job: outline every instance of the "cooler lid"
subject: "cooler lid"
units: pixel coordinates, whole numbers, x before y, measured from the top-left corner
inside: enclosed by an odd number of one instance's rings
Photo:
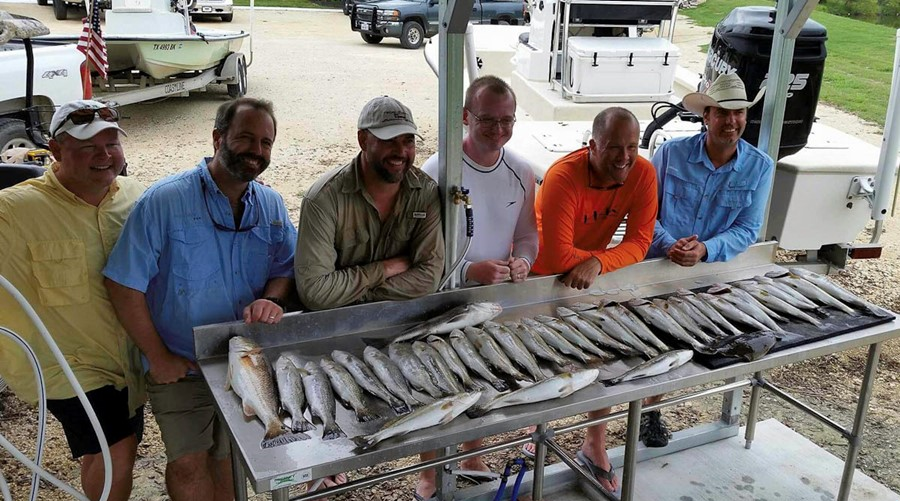
[[[568,50],[571,55],[579,57],[592,57],[596,54],[600,57],[627,57],[632,54],[636,57],[662,57],[667,54],[671,57],[676,57],[680,55],[678,47],[665,38],[651,37],[601,37],[579,36],[568,38]]]

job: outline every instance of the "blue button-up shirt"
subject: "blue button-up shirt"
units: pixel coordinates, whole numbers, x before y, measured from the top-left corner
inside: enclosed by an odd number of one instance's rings
[[[726,261],[746,250],[748,246],[756,241],[762,221],[774,171],[774,162],[765,153],[743,140],[739,140],[736,157],[717,169],[710,160],[705,148],[706,132],[694,136],[673,139],[666,142],[657,150],[652,159],[658,179],[659,210],[652,243],[646,258],[666,256],[668,250],[678,239],[695,235],[707,246],[707,261]]]
[[[167,348],[176,355],[195,361],[192,329],[196,326],[242,319],[243,308],[262,296],[268,279],[293,276],[293,259],[297,235],[280,195],[272,189],[252,181],[242,198],[245,208],[239,228],[252,228],[248,231],[236,232],[217,229],[214,223],[234,229],[234,220],[228,199],[218,188],[207,167],[208,159],[203,159],[197,168],[168,177],[156,183],[143,194],[129,216],[103,272],[106,277],[122,285],[145,293],[154,326]]]

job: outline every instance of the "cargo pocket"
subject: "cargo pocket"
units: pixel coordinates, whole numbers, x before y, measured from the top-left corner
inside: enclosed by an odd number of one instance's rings
[[[268,227],[256,227],[249,232],[247,243],[248,248],[249,260],[247,272],[250,279],[262,278],[263,281],[267,280],[269,272],[276,250],[283,243],[284,237],[283,227],[270,226]]]
[[[699,185],[685,181],[679,178],[671,177],[665,187],[666,198],[671,200],[671,206],[667,208],[665,218],[662,222],[667,227],[692,228],[696,219],[701,193],[701,189]]]
[[[171,241],[172,263],[172,271],[175,276],[192,283],[205,281],[221,269],[216,247],[217,243],[213,229],[202,226],[194,226],[170,231],[169,236]]]
[[[86,252],[83,242],[76,240],[59,240],[55,241],[32,242],[28,243],[32,264],[32,272],[37,282],[40,301],[45,306],[51,307],[84,304],[88,302],[90,297],[87,271]]]

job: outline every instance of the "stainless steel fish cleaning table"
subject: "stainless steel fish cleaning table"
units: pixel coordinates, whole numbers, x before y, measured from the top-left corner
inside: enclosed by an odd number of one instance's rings
[[[600,277],[590,291],[572,291],[553,277],[533,278],[522,284],[505,284],[437,293],[414,301],[358,305],[334,310],[286,315],[279,325],[220,324],[195,328],[195,343],[198,362],[210,386],[233,441],[238,499],[246,499],[244,479],[249,479],[256,492],[272,491],[272,499],[288,499],[288,487],[305,481],[370,466],[427,451],[440,450],[446,454],[431,462],[353,481],[334,490],[316,492],[301,499],[313,499],[358,488],[460,459],[460,455],[446,449],[464,442],[627,402],[628,410],[612,417],[627,417],[628,427],[622,483],[622,500],[632,500],[638,454],[638,427],[643,398],[718,382],[723,384],[702,394],[725,393],[722,421],[699,428],[685,440],[677,440],[661,451],[669,453],[738,434],[743,386],[753,386],[748,424],[748,445],[752,437],[761,386],[802,406],[763,380],[763,372],[777,367],[862,346],[869,346],[869,355],[854,423],[847,431],[808,408],[800,407],[840,432],[850,443],[839,499],[847,500],[882,342],[900,336],[900,321],[895,319],[887,323],[770,354],[760,360],[711,370],[692,362],[668,374],[607,387],[596,383],[564,399],[495,410],[475,420],[463,415],[448,424],[389,439],[369,451],[357,454],[350,438],[322,441],[320,425],[310,439],[264,450],[260,446],[264,426],[256,419],[244,419],[237,395],[224,389],[227,367],[228,338],[237,335],[249,336],[260,344],[272,364],[281,353],[288,352],[313,359],[339,349],[361,354],[365,340],[394,337],[403,329],[454,306],[475,301],[497,301],[505,308],[500,320],[555,313],[554,307],[578,301],[619,300],[665,294],[681,287],[691,288],[752,277],[773,270],[774,244],[757,244],[733,261],[682,268],[661,260],[644,262]],[[532,498],[541,500],[543,459],[548,449],[577,470],[577,464],[552,441],[552,433],[537,434],[537,451]],[[384,422],[357,423],[352,412],[337,405],[337,421],[349,437],[375,432]],[[640,361],[633,359],[601,366],[601,378],[612,378]],[[533,439],[527,437],[483,448],[487,451],[518,446]],[[446,479],[438,486],[445,499],[452,499],[453,483]],[[386,418],[394,414],[380,400],[375,407]],[[559,429],[557,434],[584,428],[587,421]],[[659,450],[643,449],[640,459],[647,459]]]

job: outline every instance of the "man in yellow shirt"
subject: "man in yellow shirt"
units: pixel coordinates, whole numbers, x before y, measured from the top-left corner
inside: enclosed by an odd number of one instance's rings
[[[0,274],[10,281],[35,309],[59,347],[94,408],[110,448],[113,475],[110,501],[127,500],[132,489],[132,470],[143,427],[143,403],[145,399],[139,354],[118,320],[110,302],[101,272],[130,210],[145,188],[136,180],[119,176],[126,164],[120,138],[124,132],[117,124],[118,112],[97,101],[76,101],[62,105],[52,118],[50,147],[57,160],[43,176],[0,191]],[[44,374],[48,410],[62,423],[73,458],[81,459],[81,486],[90,499],[99,500],[104,482],[104,467],[99,442],[87,417],[72,388],[40,334],[10,294],[0,290],[0,324],[20,334],[36,352]],[[18,397],[35,405],[37,398],[34,374],[24,352],[8,339],[0,335],[0,371]]]

